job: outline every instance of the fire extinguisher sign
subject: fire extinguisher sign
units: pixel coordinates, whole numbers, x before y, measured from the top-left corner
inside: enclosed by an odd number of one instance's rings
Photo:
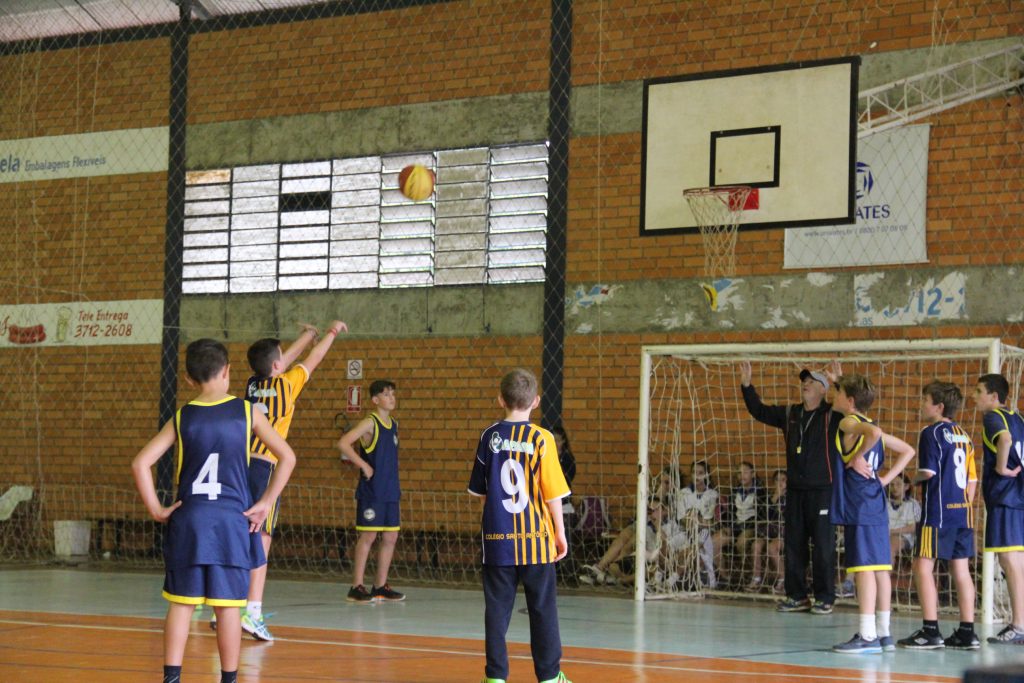
[[[357,385],[349,385],[347,388],[347,404],[346,413],[357,413],[361,412],[361,386]]]

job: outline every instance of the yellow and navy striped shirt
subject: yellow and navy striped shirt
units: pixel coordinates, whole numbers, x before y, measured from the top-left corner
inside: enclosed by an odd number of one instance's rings
[[[246,386],[246,399],[255,404],[258,410],[263,410],[274,429],[282,438],[287,439],[290,426],[294,413],[296,400],[308,381],[309,373],[303,365],[297,364],[285,372],[275,377],[251,377]],[[251,444],[251,452],[274,462],[278,461],[265,444],[253,434]]]
[[[557,555],[554,536],[554,526],[546,503],[569,496],[570,492],[559,463],[557,450],[551,432],[530,423],[501,421],[484,430],[480,440],[468,490],[472,494],[486,497],[482,518],[483,562],[488,565],[507,566],[552,563]]]

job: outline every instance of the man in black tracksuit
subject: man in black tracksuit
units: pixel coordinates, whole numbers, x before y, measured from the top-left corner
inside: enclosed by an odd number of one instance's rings
[[[832,411],[832,406],[824,400],[830,383],[825,374],[805,369],[800,372],[803,403],[783,406],[764,405],[751,383],[751,366],[744,361],[741,368],[742,393],[747,410],[758,421],[783,430],[786,446],[787,482],[787,496],[784,514],[784,554],[786,599],[778,604],[778,611],[787,612],[810,611],[816,614],[830,614],[835,600],[835,531],[829,520],[829,509],[832,492],[833,476],[829,449],[834,448],[838,424],[842,416]],[[808,597],[806,579],[808,561],[811,557],[809,543],[813,545],[812,580],[814,603]]]

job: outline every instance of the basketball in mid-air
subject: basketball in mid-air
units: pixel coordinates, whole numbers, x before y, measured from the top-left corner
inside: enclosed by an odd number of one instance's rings
[[[434,189],[436,178],[434,172],[424,166],[416,164],[407,166],[401,170],[398,177],[399,187],[403,195],[414,201],[421,201],[430,196]]]

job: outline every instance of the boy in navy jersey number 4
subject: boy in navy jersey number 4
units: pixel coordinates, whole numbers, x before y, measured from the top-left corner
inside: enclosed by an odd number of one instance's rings
[[[187,346],[186,367],[190,383],[199,384],[200,395],[177,411],[176,415],[137,455],[132,464],[136,486],[151,517],[168,526],[164,539],[165,578],[163,596],[170,602],[165,624],[164,682],[178,683],[191,620],[196,605],[212,605],[219,618],[217,637],[222,669],[221,683],[236,682],[241,643],[241,609],[246,603],[251,569],[266,563],[258,532],[295,466],[295,454],[260,411],[254,410],[251,403],[228,395],[229,369],[226,347],[212,339],[201,339]],[[248,487],[249,443],[254,432],[278,458],[278,466],[265,493],[254,504]],[[169,508],[162,505],[156,492],[151,467],[176,443],[177,496]]]
[[[553,436],[550,432],[529,422],[530,412],[539,405],[536,376],[522,368],[508,372],[501,381],[499,403],[505,411],[505,419],[488,427],[481,435],[468,490],[483,499],[482,528],[486,652],[485,683],[503,683],[509,674],[506,636],[519,583],[523,583],[530,621],[531,651],[538,682],[569,683],[560,670],[561,648],[557,611],[555,563],[566,555],[567,545],[562,514],[562,501],[570,492],[561,469]]]
[[[369,393],[376,410],[340,438],[339,445],[343,457],[357,466],[362,473],[356,490],[357,508],[356,529],[359,535],[355,550],[353,584],[346,599],[355,603],[394,602],[405,600],[405,595],[390,588],[387,578],[400,528],[400,492],[398,465],[398,424],[391,414],[397,406],[396,387],[394,383],[386,380],[376,380],[370,386]],[[365,589],[364,577],[368,556],[379,533],[381,537],[378,553],[375,580],[372,590]],[[361,443],[361,452],[354,449],[357,442]]]
[[[933,381],[924,387],[920,415],[928,424],[921,432],[918,444],[919,467],[914,482],[923,485],[922,517],[917,527],[913,573],[922,608],[923,627],[910,636],[899,641],[900,647],[911,649],[937,649],[945,647],[966,650],[979,649],[980,642],[974,632],[975,587],[970,573],[969,560],[975,553],[972,504],[977,483],[973,445],[967,433],[953,421],[963,401],[963,395],[955,385],[947,382]],[[938,595],[933,573],[936,559],[947,560],[956,585],[961,624],[948,639],[943,639],[938,627]]]
[[[835,645],[833,651],[845,654],[878,653],[896,648],[890,633],[892,564],[885,488],[893,478],[899,475],[914,456],[914,449],[905,442],[885,433],[863,414],[874,403],[875,388],[865,376],[852,374],[838,377],[833,408],[844,415],[837,432],[834,465],[837,472],[830,510],[831,523],[844,526],[847,572],[855,575],[859,612],[859,631],[848,641]],[[887,448],[897,455],[896,463],[883,475],[879,475]]]
[[[985,552],[996,553],[1005,576],[1011,604],[1012,622],[996,635],[988,638],[989,643],[1024,645],[1024,490],[1021,479],[1022,457],[1024,450],[1024,420],[1018,412],[1007,407],[1009,385],[1004,376],[997,374],[987,374],[980,377],[973,396],[977,409],[983,413],[984,437],[984,457],[982,485],[986,509]]]

